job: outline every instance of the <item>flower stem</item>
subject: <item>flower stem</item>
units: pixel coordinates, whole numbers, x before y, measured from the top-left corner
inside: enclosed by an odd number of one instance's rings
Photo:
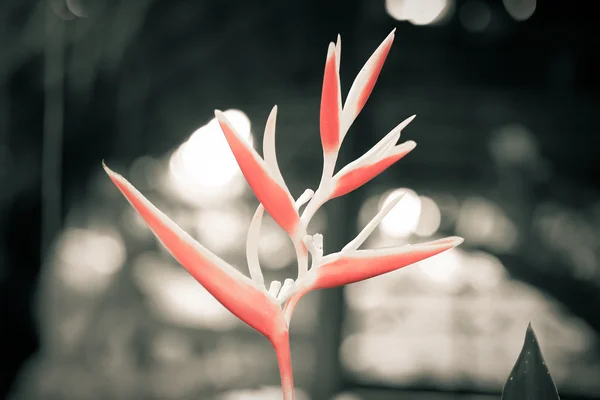
[[[283,395],[283,400],[294,400],[294,387],[289,340],[289,333],[286,332],[277,338],[271,341],[275,350],[280,371],[281,380]]]
[[[298,265],[298,280],[304,277],[308,270],[308,250],[302,241],[303,240],[299,239],[294,241],[294,245],[296,253]]]
[[[318,210],[324,203],[326,201],[326,197],[323,188],[320,186],[315,193],[312,198],[308,203],[303,212],[301,218],[301,220],[305,228],[308,229],[308,226],[312,218]]]

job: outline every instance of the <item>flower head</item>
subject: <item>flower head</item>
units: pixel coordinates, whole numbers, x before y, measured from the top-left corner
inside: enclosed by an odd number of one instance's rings
[[[246,254],[251,279],[247,277],[197,242],[152,204],[124,178],[105,166],[106,173],[165,247],[182,266],[221,303],[240,319],[267,337],[275,348],[280,366],[285,400],[293,399],[293,383],[289,353],[288,330],[294,307],[303,295],[312,290],[324,289],[356,282],[387,273],[417,262],[459,245],[463,238],[452,237],[419,244],[367,250],[358,249],[386,215],[401,199],[396,198],[384,207],[358,235],[339,252],[323,255],[323,235],[306,233],[308,224],[316,212],[325,202],[348,193],[368,182],[414,149],[417,144],[411,140],[397,145],[402,130],[413,120],[414,116],[407,118],[361,157],[347,165],[334,175],[335,166],[344,137],[372,91],[394,39],[393,30],[368,60],[354,81],[345,102],[342,103],[339,73],[341,48],[340,36],[335,44],[330,42],[327,54],[321,100],[320,131],[324,162],[321,180],[316,190],[307,189],[296,201],[291,195],[278,166],[275,149],[275,131],[277,107],[273,108],[268,118],[263,139],[263,158],[241,137],[224,113],[215,110],[215,116],[246,180],[260,203],[251,221],[246,244]],[[273,281],[267,289],[260,266],[258,246],[263,215],[265,209],[289,236],[295,246],[298,263],[298,275],[296,280],[289,278],[283,282]],[[311,254],[312,266],[308,268],[308,254]],[[303,213],[298,209],[306,204]]]

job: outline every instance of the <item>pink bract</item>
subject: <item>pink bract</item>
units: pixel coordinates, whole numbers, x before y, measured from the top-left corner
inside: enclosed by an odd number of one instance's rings
[[[107,174],[164,246],[181,265],[224,306],[241,320],[268,338],[275,349],[280,369],[284,400],[294,399],[294,389],[289,346],[289,324],[295,306],[303,295],[313,290],[324,289],[361,281],[396,270],[428,258],[459,245],[463,238],[451,237],[425,243],[370,250],[358,250],[360,246],[399,199],[383,208],[354,240],[337,253],[323,255],[323,237],[319,234],[307,234],[307,225],[316,212],[325,202],[348,193],[368,182],[414,149],[417,143],[410,141],[396,145],[403,129],[413,120],[414,116],[405,120],[360,158],[333,174],[343,138],[370,95],[392,45],[394,34],[393,30],[365,64],[356,78],[343,105],[339,75],[341,48],[339,35],[337,44],[330,43],[326,60],[321,103],[320,131],[324,161],[322,178],[316,191],[308,189],[295,201],[290,193],[278,167],[275,150],[275,128],[277,108],[273,108],[266,125],[263,143],[264,160],[237,132],[224,113],[215,110],[215,116],[246,180],[260,203],[250,225],[246,250],[251,279],[201,245],[153,205],[123,177],[104,166]],[[288,234],[296,250],[298,265],[297,279],[286,279],[284,283],[274,281],[266,288],[260,265],[258,251],[261,223],[265,209]],[[308,263],[309,252],[313,261],[309,270]],[[298,210],[306,204],[303,213]]]

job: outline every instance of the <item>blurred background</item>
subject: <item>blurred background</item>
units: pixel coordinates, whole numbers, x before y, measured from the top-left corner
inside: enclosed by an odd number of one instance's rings
[[[294,197],[317,184],[323,166],[318,128],[321,85],[328,42],[342,34],[341,88],[344,97],[361,66],[392,29],[397,28],[395,41],[372,97],[344,140],[338,168],[360,156],[404,118],[418,114],[402,137],[419,142],[416,150],[366,186],[325,206],[315,217],[309,231],[325,233],[325,253],[337,251],[361,229],[389,197],[402,190],[406,195],[365,245],[373,248],[460,234],[467,240],[461,247],[403,270],[341,289],[313,293],[302,300],[292,323],[292,355],[299,399],[496,399],[522,346],[526,326],[531,320],[560,393],[567,399],[600,399],[600,195],[598,190],[599,30],[590,2],[518,0],[306,0],[302,1],[2,0],[0,8],[0,399],[270,399],[279,396],[279,377],[274,354],[267,340],[231,316],[165,252],[106,176],[100,165],[103,159],[210,250],[247,273],[243,242],[256,202],[213,119],[214,108],[224,109],[237,127],[258,149],[269,110],[278,103],[278,149],[280,166]],[[271,219],[265,220],[260,254],[267,280],[296,276],[292,244]]]

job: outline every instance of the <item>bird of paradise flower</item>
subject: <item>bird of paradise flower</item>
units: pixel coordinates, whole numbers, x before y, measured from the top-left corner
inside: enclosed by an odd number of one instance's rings
[[[397,145],[402,130],[413,120],[414,115],[402,122],[382,139],[369,151],[334,174],[335,165],[342,142],[347,132],[369,97],[392,45],[395,34],[393,30],[370,57],[355,79],[342,106],[339,74],[341,43],[339,35],[336,43],[329,44],[325,68],[320,109],[320,131],[324,160],[321,180],[316,191],[307,189],[297,200],[293,199],[279,170],[275,149],[276,105],[267,119],[263,140],[263,159],[240,135],[222,111],[215,110],[216,118],[244,176],[260,203],[252,219],[247,237],[246,250],[250,279],[204,247],[153,205],[127,180],[104,165],[108,175],[164,246],[181,265],[224,306],[241,320],[265,336],[272,344],[276,353],[280,371],[284,400],[294,400],[294,389],[289,340],[289,326],[294,308],[303,295],[314,290],[336,287],[368,279],[423,260],[459,245],[464,240],[456,236],[419,244],[378,249],[358,250],[386,214],[399,202],[400,196],[390,202],[374,217],[360,233],[339,252],[323,255],[323,235],[307,233],[307,227],[312,217],[323,204],[332,199],[348,193],[368,182],[415,148],[416,143],[411,140]],[[287,279],[283,282],[275,281],[266,286],[259,262],[258,247],[262,219],[265,209],[289,235],[294,245],[298,264],[297,279]],[[308,267],[309,253],[312,262]],[[303,212],[298,211],[305,205]]]

